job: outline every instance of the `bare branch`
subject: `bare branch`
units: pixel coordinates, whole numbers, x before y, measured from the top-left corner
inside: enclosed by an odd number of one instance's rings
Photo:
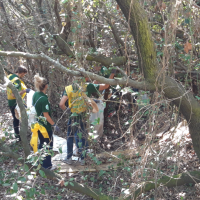
[[[122,85],[131,86],[138,89],[154,91],[155,89],[155,85],[151,84],[150,84],[147,82],[139,82],[129,79],[124,78],[118,79],[111,79],[105,78],[101,76],[95,74],[91,72],[83,71],[79,72],[74,70],[70,70],[66,68],[66,67],[62,65],[57,61],[56,61],[44,54],[43,53],[39,54],[33,54],[21,52],[2,51],[0,51],[0,56],[20,57],[28,58],[31,59],[44,60],[49,62],[56,67],[61,71],[71,76],[81,76],[88,77],[92,80],[96,80],[101,83],[105,83],[111,85]]]

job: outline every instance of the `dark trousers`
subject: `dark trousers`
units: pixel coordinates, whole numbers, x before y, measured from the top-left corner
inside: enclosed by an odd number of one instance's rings
[[[9,106],[9,108],[12,114],[13,118],[13,124],[15,135],[15,137],[21,139],[19,133],[19,121],[16,117],[15,114],[15,110],[14,112],[16,105],[13,106]]]
[[[85,151],[88,146],[87,139],[86,128],[86,124],[82,118],[80,117],[71,117],[68,122],[67,137],[67,159],[71,158],[73,154],[73,141],[75,137],[76,146],[78,147],[78,150],[81,154],[81,159],[84,159],[85,155],[83,152],[84,149]]]
[[[40,140],[40,143],[38,149],[42,149],[45,142],[51,147],[49,148],[47,149],[50,150],[53,148],[53,138],[52,133],[53,133],[52,131],[48,131],[49,138],[44,138],[40,131],[38,131],[38,136]],[[46,168],[46,169],[51,167],[52,165],[51,159],[51,155],[49,155],[45,157],[42,164],[42,167]]]

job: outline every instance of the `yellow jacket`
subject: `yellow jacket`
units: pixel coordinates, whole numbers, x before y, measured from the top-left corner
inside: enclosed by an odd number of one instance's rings
[[[38,123],[35,123],[33,126],[33,128],[31,128],[32,133],[32,137],[30,143],[30,144],[32,147],[34,151],[34,153],[38,151],[38,131],[40,131],[44,138],[49,138],[48,132],[47,132],[46,128]]]
[[[74,113],[81,113],[86,111],[87,109],[87,105],[84,97],[87,97],[85,93],[80,90],[79,90],[76,92],[73,91],[73,89],[72,85],[65,87],[65,88],[69,101],[68,100],[69,105],[70,109],[71,107],[71,112]]]
[[[7,87],[7,99],[10,100],[16,99],[13,95],[12,90],[11,89]],[[21,84],[22,91],[23,90],[27,89],[27,87],[26,87],[24,82],[20,79],[17,77],[16,77],[14,78],[11,80],[10,80],[13,84],[16,80],[20,80]],[[25,98],[26,93],[25,93],[21,96],[23,100],[24,96]],[[7,76],[7,78],[8,78],[14,74],[9,74],[11,75]]]

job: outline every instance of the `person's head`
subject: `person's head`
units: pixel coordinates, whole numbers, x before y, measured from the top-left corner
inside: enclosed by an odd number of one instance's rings
[[[22,65],[18,66],[17,70],[14,72],[21,78],[23,78],[26,74],[28,71],[26,67]]]
[[[48,87],[48,83],[47,79],[39,76],[39,74],[36,74],[34,77],[34,83],[36,90],[41,92]]]
[[[89,77],[85,77],[85,81],[88,82],[90,81]]]

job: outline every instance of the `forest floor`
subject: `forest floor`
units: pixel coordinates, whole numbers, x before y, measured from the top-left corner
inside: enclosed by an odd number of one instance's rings
[[[104,134],[100,141],[93,146],[96,153],[107,152],[109,153],[121,150],[130,149],[130,155],[132,155],[132,159],[127,159],[126,155],[121,155],[117,161],[110,156],[99,157],[99,164],[90,156],[87,157],[87,165],[83,167],[86,168],[92,165],[100,168],[103,165],[110,163],[110,170],[100,169],[95,172],[89,172],[85,171],[72,173],[61,172],[67,164],[61,165],[60,174],[67,179],[70,179],[94,188],[97,188],[104,193],[115,197],[119,196],[122,190],[126,191],[127,188],[131,187],[136,183],[144,181],[138,172],[137,177],[135,174],[144,162],[149,163],[144,166],[148,168],[151,164],[155,165],[155,156],[152,152],[157,152],[157,165],[159,170],[166,174],[171,175],[194,170],[199,170],[200,166],[199,161],[194,151],[188,129],[187,125],[184,121],[178,124],[175,130],[171,127],[166,128],[169,124],[164,115],[159,117],[159,127],[153,141],[151,149],[146,147],[151,139],[150,136],[142,137],[142,124],[136,127],[138,134],[138,139],[131,140],[131,137],[123,135],[128,126],[128,122],[133,114],[127,106],[123,107],[122,111],[116,112],[116,107],[113,103],[109,109],[109,115],[108,119],[105,123],[105,127]],[[22,169],[22,165],[18,162],[10,158],[1,155],[0,160],[0,174],[4,173],[3,180],[9,179],[10,181],[3,185],[0,184],[0,199],[4,200],[9,199],[14,199],[17,197],[11,194],[11,185],[19,176],[27,178],[25,182],[18,181],[18,199],[22,199],[22,195],[26,200],[26,190],[29,191],[34,187],[39,193],[33,199],[50,200],[54,199],[85,200],[91,200],[91,198],[61,187],[54,182],[33,174],[25,174]],[[152,200],[156,199],[163,200],[181,200],[200,199],[200,184],[191,184],[170,188],[163,186],[159,187],[156,191],[152,190],[141,195],[138,199],[144,200]],[[6,137],[6,144],[23,156],[23,151],[20,143],[13,138],[12,117],[7,105],[6,95],[5,91],[0,89],[0,138]],[[65,137],[66,131],[66,119],[61,119],[59,123],[63,131],[61,137]],[[154,173],[149,173],[146,177],[150,178],[154,177]],[[112,167],[116,164],[117,168],[113,171]],[[28,132],[28,139],[30,139],[31,132]],[[138,149],[142,150],[136,153]]]

